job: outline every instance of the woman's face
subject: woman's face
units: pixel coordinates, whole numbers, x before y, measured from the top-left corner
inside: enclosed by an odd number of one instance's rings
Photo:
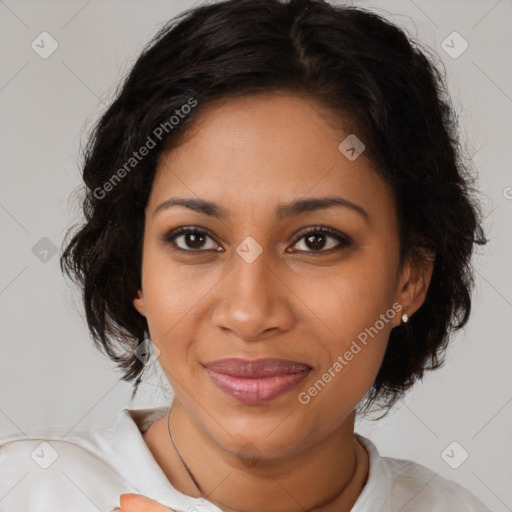
[[[350,419],[353,409],[371,387],[382,361],[391,328],[399,324],[403,305],[413,312],[424,298],[415,293],[409,265],[399,268],[398,224],[392,188],[375,173],[364,153],[352,160],[352,152],[343,153],[338,147],[349,134],[334,128],[317,103],[295,96],[268,94],[211,103],[204,108],[182,145],[162,153],[147,207],[143,247],[142,288],[133,304],[147,319],[151,338],[160,351],[159,359],[178,400],[194,424],[225,449],[234,453],[251,444],[259,454],[289,454],[328,436]],[[256,359],[275,358],[302,363],[277,368],[270,365],[250,369],[238,364],[217,366],[217,370],[237,375],[217,374],[209,363],[228,358]],[[290,205],[325,198],[337,199],[328,206],[312,202],[301,208]],[[194,201],[189,207],[178,205],[158,208],[171,199]],[[177,228],[191,227],[192,234],[183,233],[171,238]],[[326,227],[331,233],[317,231]]]

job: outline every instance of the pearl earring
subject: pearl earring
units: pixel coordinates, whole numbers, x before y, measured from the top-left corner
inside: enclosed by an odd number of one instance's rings
[[[401,317],[402,323],[407,323],[409,319],[407,314],[406,312],[408,308],[406,307],[404,307],[404,311]]]

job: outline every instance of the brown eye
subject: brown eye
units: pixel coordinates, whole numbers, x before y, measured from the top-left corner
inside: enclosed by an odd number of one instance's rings
[[[351,240],[345,235],[326,227],[317,227],[302,234],[299,239],[295,242],[294,246],[301,245],[300,243],[303,239],[302,248],[295,249],[304,252],[329,252],[332,250],[338,250],[351,245]]]
[[[213,241],[206,231],[201,230],[194,228],[181,228],[174,231],[165,237],[165,242],[173,244],[180,250],[191,251],[218,250],[216,248],[217,244]]]

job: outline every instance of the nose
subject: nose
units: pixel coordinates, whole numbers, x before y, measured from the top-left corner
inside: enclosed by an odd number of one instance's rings
[[[257,259],[249,263],[236,253],[233,254],[231,270],[222,281],[219,288],[220,298],[213,310],[212,319],[214,325],[218,328],[245,341],[258,341],[288,330],[293,326],[295,316],[291,299],[292,293],[273,269],[264,251]]]

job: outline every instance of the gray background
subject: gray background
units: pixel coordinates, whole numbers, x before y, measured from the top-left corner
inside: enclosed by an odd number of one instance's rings
[[[167,404],[170,396],[158,368],[144,383],[134,403],[130,402],[131,386],[121,381],[112,364],[91,345],[78,293],[60,274],[58,258],[66,228],[79,219],[78,203],[69,197],[81,180],[78,168],[80,143],[111,98],[115,88],[144,45],[167,19],[199,2],[184,0],[151,1],[44,1],[0,0],[0,102],[2,114],[0,124],[0,226],[2,238],[0,276],[0,433],[24,431],[43,424],[65,424],[84,429],[95,424],[112,425],[123,406]],[[496,512],[512,510],[512,429],[512,346],[508,321],[512,312],[512,278],[508,256],[512,251],[510,223],[512,204],[511,144],[512,72],[510,64],[512,0],[420,0],[357,2],[374,9],[406,29],[411,36],[435,49],[446,68],[451,94],[459,114],[465,145],[473,152],[484,203],[489,244],[475,260],[477,281],[472,316],[468,326],[453,339],[444,368],[425,377],[385,420],[357,423],[356,430],[372,439],[383,455],[414,460],[465,486]],[[467,50],[455,59],[448,55],[441,44],[455,30],[470,44]],[[58,49],[45,60],[30,46],[45,30],[58,42]],[[454,440],[457,444],[451,458],[457,460],[465,448],[470,457],[455,470],[441,456]]]

